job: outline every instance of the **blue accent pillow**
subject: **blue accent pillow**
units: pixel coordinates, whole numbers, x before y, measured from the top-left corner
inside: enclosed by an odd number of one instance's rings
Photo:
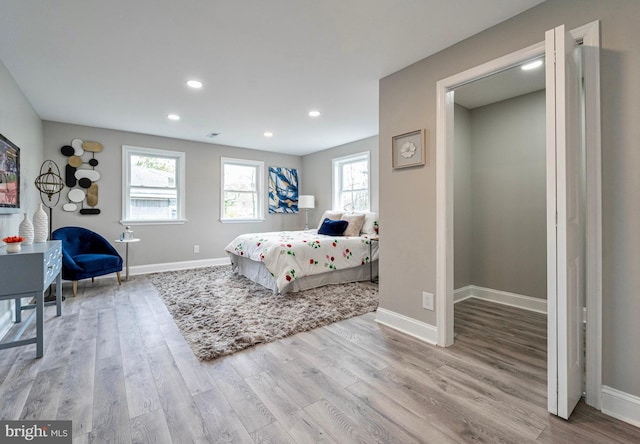
[[[342,236],[346,229],[348,225],[348,221],[344,220],[332,220],[328,218],[325,218],[319,230],[318,229],[318,234],[333,236]]]

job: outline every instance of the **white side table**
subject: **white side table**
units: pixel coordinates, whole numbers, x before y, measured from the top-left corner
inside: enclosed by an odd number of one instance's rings
[[[128,262],[129,246],[130,243],[138,242],[142,239],[137,238],[134,238],[130,239],[118,239],[114,241],[117,243],[124,243],[126,247],[125,248],[125,263],[126,271],[125,280],[129,281],[128,280],[129,276],[129,266]]]

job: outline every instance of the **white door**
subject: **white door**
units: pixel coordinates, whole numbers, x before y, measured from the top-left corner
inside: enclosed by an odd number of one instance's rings
[[[547,113],[547,181],[548,271],[548,373],[548,410],[567,420],[582,395],[584,372],[584,349],[582,316],[584,304],[584,235],[583,172],[584,160],[582,145],[581,73],[579,59],[579,49],[577,43],[565,29],[563,25],[547,32],[545,36],[547,71],[546,75]]]

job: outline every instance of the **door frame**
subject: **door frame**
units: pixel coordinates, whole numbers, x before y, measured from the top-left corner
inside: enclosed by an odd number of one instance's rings
[[[585,88],[586,207],[586,243],[585,247],[586,265],[586,363],[586,392],[585,401],[589,405],[601,410],[602,358],[602,238],[601,157],[600,84],[600,21],[595,21],[570,31],[572,36],[582,44]],[[491,75],[545,54],[545,41],[535,44],[441,80],[437,82],[436,175],[436,290],[437,345],[445,347],[452,345],[454,340],[453,295],[453,161],[454,89],[465,84]],[[555,338],[548,338],[548,363],[557,367]],[[557,313],[557,306],[548,303],[547,317],[555,319]],[[556,387],[558,379],[548,372],[548,385]]]

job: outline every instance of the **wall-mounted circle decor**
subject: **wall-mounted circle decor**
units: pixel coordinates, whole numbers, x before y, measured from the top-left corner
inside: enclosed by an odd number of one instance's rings
[[[82,156],[84,152],[83,147],[83,141],[80,139],[73,139],[71,143],[71,145],[74,149],[74,154],[77,156]]]
[[[78,168],[83,165],[81,164],[83,163],[82,158],[78,156],[73,155],[68,158],[68,164],[75,168]]]
[[[67,164],[65,167],[65,185],[70,188],[72,188],[76,186],[77,182],[75,175],[76,168],[71,165]]]
[[[68,192],[68,196],[67,196],[70,201],[74,203],[80,203],[85,199],[86,195],[87,194],[83,191],[85,190],[77,189],[73,189]]]
[[[93,207],[97,206],[98,202],[98,185],[94,182],[88,187],[87,192],[87,202],[89,206]]]
[[[79,213],[83,215],[93,215],[100,214],[100,210],[96,207],[98,203],[98,186],[96,182],[100,180],[100,172],[94,169],[99,164],[98,159],[95,158],[95,154],[103,151],[102,143],[90,141],[85,141],[77,138],[72,140],[70,145],[65,145],[61,148],[61,152],[67,159],[67,164],[65,170],[64,182],[67,187],[71,188],[67,195],[69,202],[63,205],[62,209],[67,212],[74,212],[79,210]]]
[[[98,181],[100,178],[100,174],[98,171],[91,169],[93,170],[83,169],[77,169],[75,173],[75,178],[79,180],[86,178],[94,182]]]
[[[97,153],[98,152],[102,152],[103,148],[102,144],[98,142],[88,142],[86,141],[82,143],[82,148],[86,151]]]

